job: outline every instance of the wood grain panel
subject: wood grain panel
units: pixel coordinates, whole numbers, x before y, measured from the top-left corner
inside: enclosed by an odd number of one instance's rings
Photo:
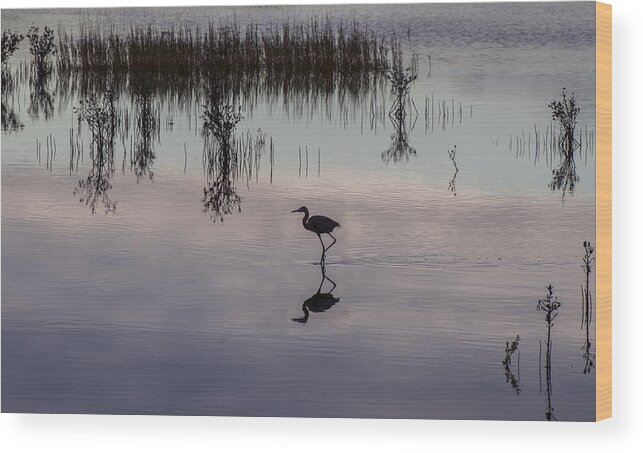
[[[596,2],[596,9],[596,180],[596,421],[612,416],[612,206],[611,202],[612,180],[612,164],[611,160],[612,146],[612,14],[611,5]]]

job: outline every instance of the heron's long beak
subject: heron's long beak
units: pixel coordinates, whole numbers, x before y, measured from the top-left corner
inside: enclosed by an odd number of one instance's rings
[[[290,211],[293,213],[302,212],[298,209],[296,210]]]

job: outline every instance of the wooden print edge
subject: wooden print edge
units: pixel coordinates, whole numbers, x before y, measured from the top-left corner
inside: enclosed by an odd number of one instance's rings
[[[612,178],[612,164],[611,159],[612,145],[612,5],[596,2],[596,187],[596,364],[596,408],[595,417],[597,421],[611,417],[612,413],[612,207],[611,200]]]

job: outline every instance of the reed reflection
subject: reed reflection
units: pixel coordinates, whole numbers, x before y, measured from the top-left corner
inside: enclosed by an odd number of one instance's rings
[[[49,85],[51,76],[51,70],[39,68],[33,64],[29,82],[30,88],[29,105],[27,111],[32,120],[38,120],[42,114],[45,121],[49,120],[53,116],[54,110],[54,99],[49,89]]]
[[[10,106],[3,98],[1,106],[1,126],[3,132],[15,132],[20,131],[24,129],[24,123],[20,119],[19,115],[16,113],[14,108]]]
[[[112,213],[116,210],[117,202],[112,200],[107,193],[112,187],[111,180],[114,173],[114,148],[115,136],[119,126],[120,120],[116,106],[116,99],[113,93],[109,92],[100,98],[95,96],[80,102],[80,106],[75,109],[80,124],[85,123],[88,127],[91,134],[90,155],[92,167],[87,177],[79,181],[74,193],[79,199],[80,203],[89,207],[90,211],[94,214],[98,203],[102,204],[105,213]],[[73,162],[74,156],[69,159]]]
[[[202,200],[205,212],[209,212],[213,221],[223,221],[224,216],[232,213],[235,208],[241,211],[241,198],[237,193],[235,185],[233,172],[237,165],[237,154],[233,152],[232,136],[238,124],[242,119],[239,108],[226,102],[223,95],[218,88],[212,88],[208,105],[204,107],[202,117],[203,121],[204,145],[204,161],[206,176],[206,186],[203,190],[204,194]]]
[[[560,191],[563,199],[564,199],[566,194],[573,195],[576,185],[579,180],[576,169],[576,165],[573,153],[568,154],[564,154],[560,165],[552,171],[552,179],[549,186],[553,191]]]
[[[130,158],[130,165],[138,181],[147,175],[152,182],[154,174],[151,168],[156,157],[153,149],[154,143],[159,141],[160,129],[160,113],[158,108],[152,103],[152,95],[149,91],[145,91],[137,96],[135,100],[136,108],[136,140],[134,153]]]
[[[9,67],[3,62],[1,71],[2,85],[1,108],[1,124],[3,132],[15,132],[23,129],[24,125],[15,109],[14,98],[14,92],[16,87],[16,83]]]
[[[398,51],[393,53],[393,65],[387,74],[387,78],[391,85],[391,92],[395,100],[389,111],[389,117],[394,127],[395,132],[392,136],[392,141],[388,148],[382,154],[382,160],[387,164],[391,162],[396,163],[403,161],[408,161],[410,156],[414,156],[417,152],[408,142],[408,134],[407,127],[412,131],[417,115],[417,110],[410,95],[410,87],[417,77],[417,56],[413,57],[410,65],[404,69],[403,65],[401,52]],[[410,122],[407,126],[407,107],[411,107],[415,109],[415,119],[409,116]]]

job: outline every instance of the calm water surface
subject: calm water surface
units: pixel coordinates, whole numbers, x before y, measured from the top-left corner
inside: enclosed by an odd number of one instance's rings
[[[199,104],[181,105],[170,96],[159,100],[160,131],[150,176],[137,178],[130,165],[127,145],[118,144],[109,198],[118,203],[115,212],[106,214],[100,201],[94,215],[73,191],[91,169],[86,131],[84,155],[70,172],[69,130],[80,95],[65,96],[53,81],[49,86],[54,108],[51,118],[30,111],[30,86],[25,81],[8,101],[24,124],[24,130],[2,133],[2,411],[39,412],[545,420],[548,402],[539,356],[546,334],[545,314],[535,309],[551,283],[561,304],[553,329],[551,406],[557,420],[593,420],[595,374],[583,374],[581,299],[583,241],[595,239],[595,159],[591,148],[575,159],[579,179],[572,195],[548,188],[559,159],[535,151],[534,130],[544,131],[551,123],[548,102],[559,97],[562,86],[575,93],[580,107],[579,128],[594,131],[594,3],[452,5],[94,10],[3,10],[2,27],[25,33],[32,24],[77,30],[80,23],[106,22],[126,30],[130,24],[150,23],[162,28],[231,20],[265,22],[323,16],[367,21],[377,33],[402,37],[406,51],[419,54],[418,78],[410,89],[419,114],[407,140],[417,153],[396,163],[383,157],[396,133],[387,115],[372,114],[370,97],[358,102],[338,96],[313,101],[281,96],[245,107],[237,136],[262,130],[274,145],[274,165],[266,151],[252,174],[235,180],[241,208],[220,220],[203,211],[204,169]],[[322,278],[319,239],[301,226],[301,214],[290,213],[302,205],[342,223],[327,257],[326,275],[337,285],[331,294],[340,300],[325,312],[311,313],[306,324],[292,321],[303,316],[302,304],[317,293]],[[519,395],[506,380],[503,365],[505,343],[520,335]],[[426,117],[425,101],[433,97],[455,107],[447,125]],[[375,107],[386,113],[392,104],[388,83],[382,84]],[[29,57],[25,41],[10,62],[14,70]],[[47,158],[48,135],[56,142],[56,156]],[[517,153],[515,139],[525,133],[525,149]],[[456,147],[457,175],[447,152]],[[132,107],[133,100],[123,93],[119,105]],[[326,280],[322,292],[332,290]]]

